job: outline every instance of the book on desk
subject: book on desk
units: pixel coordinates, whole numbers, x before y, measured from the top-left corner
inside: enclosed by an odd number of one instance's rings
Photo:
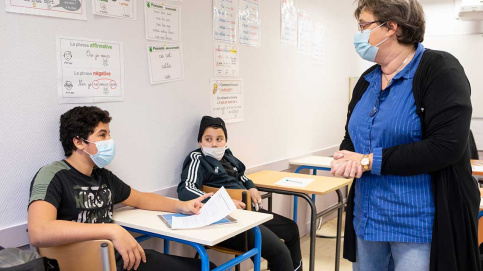
[[[168,214],[158,215],[159,218],[165,223],[168,228],[172,229],[172,218],[175,217],[186,217],[190,215],[179,214],[181,213],[177,213],[175,214]],[[226,224],[231,223],[235,223],[238,221],[229,215],[224,218],[209,225]]]

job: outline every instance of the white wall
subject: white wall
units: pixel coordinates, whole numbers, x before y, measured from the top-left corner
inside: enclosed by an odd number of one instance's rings
[[[483,150],[483,106],[483,80],[481,76],[481,66],[483,62],[483,21],[461,21],[456,19],[457,11],[461,3],[459,0],[420,0],[423,6],[426,14],[427,22],[427,27],[424,45],[428,48],[447,51],[454,55],[460,62],[464,68],[470,82],[472,89],[473,119],[471,124],[471,128],[474,134],[478,149]]]
[[[131,21],[92,16],[88,0],[88,21],[81,21],[7,13],[4,4],[0,3],[0,169],[0,206],[1,210],[0,231],[26,223],[29,184],[39,168],[53,161],[64,158],[58,136],[59,116],[75,105],[57,104],[56,61],[56,36],[66,36],[119,41],[124,41],[125,83],[125,102],[97,104],[112,114],[111,130],[117,146],[116,158],[109,168],[128,184],[141,191],[157,191],[178,184],[182,161],[189,151],[197,147],[196,138],[199,121],[202,115],[210,113],[209,81],[213,76],[212,8],[210,0],[182,1],[182,42],[184,50],[185,77],[184,81],[153,86],[149,84],[142,2],[138,1],[138,21]],[[299,55],[295,48],[280,44],[280,0],[261,1],[262,37],[260,48],[241,46],[240,78],[244,80],[245,122],[228,124],[229,145],[235,153],[249,168],[323,149],[339,144],[343,134],[348,94],[348,76],[358,76],[365,66],[354,51],[352,43],[356,22],[352,15],[353,10],[352,1],[322,1],[298,0],[297,5],[326,27],[326,45],[323,66],[314,66],[309,58]]]

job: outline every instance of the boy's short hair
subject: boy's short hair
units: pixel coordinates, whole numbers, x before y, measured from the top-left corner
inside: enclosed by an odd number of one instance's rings
[[[64,151],[66,157],[72,155],[73,151],[77,150],[76,146],[73,143],[73,138],[79,137],[85,139],[94,132],[95,127],[97,127],[100,122],[108,124],[113,119],[109,116],[109,112],[98,107],[94,106],[78,106],[80,107],[75,107],[60,116],[60,138]]]
[[[225,140],[227,140],[227,132],[226,128],[225,123],[220,117],[214,118],[210,116],[203,116],[200,122],[200,124],[198,136],[198,142],[201,142],[205,130],[209,127],[217,128],[221,128],[223,131],[225,136]]]

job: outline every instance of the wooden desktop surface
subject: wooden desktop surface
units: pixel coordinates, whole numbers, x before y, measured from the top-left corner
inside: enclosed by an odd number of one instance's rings
[[[272,171],[267,170],[253,173],[246,176],[251,179],[257,187],[266,188],[276,189],[288,191],[292,191],[310,194],[324,195],[346,186],[352,183],[352,178],[347,179],[343,178],[330,177],[295,173]],[[275,185],[275,183],[287,177],[313,179],[315,180],[305,187],[295,187],[289,186]]]

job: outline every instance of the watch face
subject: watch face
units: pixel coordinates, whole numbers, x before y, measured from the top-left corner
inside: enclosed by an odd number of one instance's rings
[[[366,158],[362,158],[361,161],[361,165],[369,165],[369,158],[365,157]]]

